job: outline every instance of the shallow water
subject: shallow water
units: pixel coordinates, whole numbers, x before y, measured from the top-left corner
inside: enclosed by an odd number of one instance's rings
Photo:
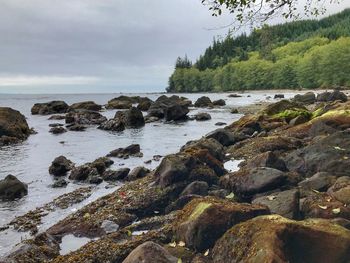
[[[227,105],[223,107],[214,109],[192,109],[188,115],[192,115],[198,112],[209,112],[213,119],[203,122],[191,121],[165,124],[160,122],[151,123],[140,129],[129,129],[119,133],[115,133],[99,130],[94,126],[83,132],[76,132],[70,131],[60,135],[54,135],[48,132],[50,123],[61,123],[65,121],[48,120],[48,116],[34,116],[29,113],[33,103],[55,100],[63,100],[70,104],[81,101],[92,100],[100,104],[105,104],[111,99],[122,94],[89,94],[45,95],[8,95],[0,94],[0,106],[7,106],[18,110],[26,116],[29,126],[34,128],[39,134],[32,135],[22,144],[0,148],[0,180],[9,174],[13,174],[28,185],[28,196],[13,202],[0,202],[0,226],[7,224],[15,217],[44,204],[61,195],[82,186],[71,182],[66,188],[50,188],[54,178],[48,174],[48,168],[55,157],[63,155],[77,164],[81,164],[92,161],[99,157],[104,156],[112,150],[135,143],[140,144],[143,158],[132,158],[125,160],[114,158],[115,163],[111,168],[127,167],[132,168],[141,165],[154,169],[159,163],[154,161],[147,165],[143,162],[149,160],[155,155],[164,155],[176,152],[189,140],[198,139],[209,132],[217,128],[215,122],[225,122],[229,124],[241,117],[243,115],[230,113],[230,108],[246,105],[265,100],[266,96],[273,96],[276,92],[265,92],[244,93],[242,98],[228,98],[227,94],[180,94],[194,101],[200,96],[205,95],[213,100],[220,99],[225,99]],[[56,216],[50,215],[43,219],[44,223],[39,230],[44,230],[83,205],[117,189],[115,188],[105,189],[105,184],[96,187],[92,196],[80,204],[75,205],[63,211],[56,212]],[[0,255],[8,252],[14,244],[29,235],[26,233],[19,233],[10,229],[0,233]],[[153,100],[162,94],[131,94],[134,95],[147,96]],[[109,118],[115,115],[116,110],[109,110],[102,113]],[[290,92],[284,93],[287,98],[295,94]]]

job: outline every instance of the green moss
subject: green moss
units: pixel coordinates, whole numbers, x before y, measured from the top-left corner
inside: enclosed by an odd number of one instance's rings
[[[210,203],[201,202],[201,204],[200,202],[192,213],[189,218],[191,220],[193,220],[199,217],[205,210],[211,206],[213,205]]]
[[[311,116],[312,119],[320,116],[324,113],[324,110],[321,108],[320,108],[316,110],[312,113],[312,118]]]
[[[292,109],[285,110],[274,115],[272,116],[278,118],[283,118],[287,120],[290,120],[295,118],[299,116],[304,116],[308,118],[310,118],[312,115],[313,114],[308,111],[303,109],[294,108]]]
[[[322,115],[322,117],[327,117],[340,116],[344,116],[349,117],[350,115],[350,110],[331,110],[327,112]]]

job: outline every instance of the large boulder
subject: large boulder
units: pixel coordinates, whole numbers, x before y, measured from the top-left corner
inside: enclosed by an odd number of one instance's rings
[[[64,156],[60,156],[56,158],[55,158],[50,167],[49,168],[49,173],[55,176],[63,176],[74,167],[74,163],[68,159]]]
[[[153,103],[154,102],[150,99],[146,97],[147,98],[142,98],[139,102],[139,104],[137,106],[138,109],[142,111],[148,111],[151,106]]]
[[[346,176],[344,176],[339,178],[338,178],[332,187],[329,188],[327,192],[334,198],[339,201],[345,204],[350,204],[350,177]]]
[[[209,97],[205,96],[201,96],[203,97],[198,98],[194,105],[196,107],[209,107],[213,105],[213,104]]]
[[[31,113],[34,115],[38,114],[41,115],[45,115],[62,113],[66,113],[69,107],[68,104],[63,101],[50,101],[52,102],[42,103],[35,103],[31,109]]]
[[[174,257],[161,246],[151,241],[148,241],[144,243],[135,248],[127,257],[122,263],[156,263],[154,262],[161,263],[179,263],[178,258]]]
[[[180,214],[176,221],[174,228],[177,240],[185,242],[186,246],[199,251],[203,251],[213,246],[218,239],[230,228],[234,225],[260,215],[269,214],[269,210],[265,206],[240,203],[235,203],[228,200],[224,200],[212,197],[208,197],[204,198],[196,198],[186,205]]]
[[[277,215],[269,215],[257,217],[235,226],[225,233],[225,234],[215,245],[212,256],[214,263],[263,262],[291,262],[326,263],[330,262],[335,263],[346,263],[350,257],[350,231],[340,226],[326,220],[318,219],[299,221],[290,220]]]
[[[299,214],[299,199],[300,195],[298,189],[291,189],[293,190],[288,190],[280,192],[273,193],[269,195],[261,196],[257,198],[252,201],[253,204],[258,204],[267,206],[272,214],[277,214],[285,217],[291,219],[299,219],[300,215]]]
[[[28,126],[27,122],[25,118],[20,112],[7,107],[0,107],[0,145],[6,142],[6,138],[11,138],[15,139],[13,141],[26,139],[30,134],[30,130]]]
[[[75,110],[66,114],[65,121],[68,124],[73,124],[71,123],[86,125],[97,125],[101,124],[107,120],[107,118],[99,113],[99,112],[87,110]]]
[[[279,170],[271,168],[265,167],[259,167],[251,169],[242,169],[239,171],[225,175],[220,180],[221,185],[227,189],[231,190],[244,198],[247,198],[255,194],[265,192],[279,188],[280,186],[284,184],[287,178],[287,175]]]
[[[131,108],[133,103],[137,103],[137,99],[132,97],[124,96],[120,96],[116,98],[111,99],[113,100],[108,101],[108,103],[106,106],[107,109],[129,109]]]
[[[275,115],[279,113],[283,112],[287,110],[295,110],[293,109],[305,110],[306,112],[306,108],[300,105],[300,104],[293,101],[285,100],[281,100],[281,101],[274,103],[270,104],[264,108],[262,112],[268,115]]]
[[[125,126],[128,128],[139,128],[145,125],[145,121],[142,113],[139,109],[135,107],[131,107],[129,110],[125,111]]]
[[[167,111],[168,117],[170,121],[174,115],[175,117],[177,116],[182,114],[180,113],[184,114],[189,105],[189,101],[187,99],[178,97],[178,96],[173,95],[175,96],[168,97],[164,95],[162,95],[151,105],[148,111],[148,117],[151,117],[164,118]],[[179,111],[179,113],[175,115],[175,111]],[[170,109],[168,110],[168,108],[172,108]],[[174,112],[173,114],[171,113]]]
[[[223,161],[224,157],[224,150],[223,145],[213,138],[203,138],[197,141],[191,141],[187,143],[181,149],[181,151],[183,151],[189,148],[193,148],[194,147],[202,149],[207,149],[210,153],[212,156],[221,161]]]
[[[237,141],[237,139],[234,134],[227,129],[221,128],[219,129],[217,129],[211,132],[204,137],[208,138],[212,138],[216,140],[224,146],[229,146],[235,144]]]
[[[3,180],[0,180],[0,199],[4,201],[11,201],[22,197],[28,194],[28,188],[27,184],[24,183],[17,179],[15,176],[11,175],[7,175]]]
[[[329,102],[339,100],[339,101],[346,102],[347,100],[347,96],[342,92],[338,90],[334,90],[333,92],[324,92],[317,95],[317,101],[322,102]]]
[[[125,179],[129,181],[133,181],[144,177],[149,173],[150,173],[150,170],[142,166],[138,166],[140,167],[135,167],[127,176]]]
[[[268,167],[276,169],[282,171],[287,171],[287,169],[284,161],[277,156],[274,152],[268,151],[267,152],[259,154],[247,161],[246,167],[249,168],[264,167]]]
[[[336,177],[326,172],[318,172],[312,176],[300,182],[299,182],[298,186],[304,191],[310,191],[314,190],[319,191],[325,191],[336,182]]]
[[[201,181],[195,181],[186,186],[186,187],[182,192],[180,195],[180,196],[193,195],[197,195],[204,196],[208,195],[208,189],[209,187],[207,182]]]
[[[72,104],[69,108],[68,111],[75,110],[83,110],[96,111],[100,111],[102,108],[102,106],[95,103],[96,102],[90,101],[83,101],[85,102],[80,102]]]
[[[168,107],[164,110],[164,116],[167,122],[168,121],[172,121],[185,120],[189,111],[189,110],[187,105],[175,104]]]
[[[315,93],[311,92],[308,92],[304,94],[299,94],[295,95],[293,99],[294,101],[303,105],[306,105],[315,103],[316,99],[316,97]]]

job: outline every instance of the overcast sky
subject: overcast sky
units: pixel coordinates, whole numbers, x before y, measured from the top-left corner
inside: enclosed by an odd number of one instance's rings
[[[176,57],[186,54],[192,59],[198,57],[211,42],[215,35],[224,35],[227,30],[208,30],[228,24],[232,18],[228,16],[214,18],[200,0],[0,0],[0,93],[17,92],[25,93],[38,92],[52,93],[61,92],[117,92],[164,91],[168,78],[172,71]],[[350,5],[347,0],[340,5],[333,5],[328,9],[328,13],[334,13]]]

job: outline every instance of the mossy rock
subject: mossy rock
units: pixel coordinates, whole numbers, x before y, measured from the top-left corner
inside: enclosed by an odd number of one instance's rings
[[[297,117],[302,116],[306,118],[306,119],[310,119],[311,118],[313,114],[308,111],[304,109],[297,108],[293,108],[291,109],[285,110],[277,114],[273,115],[273,117],[278,118],[282,118],[286,120],[288,122],[293,119]]]

